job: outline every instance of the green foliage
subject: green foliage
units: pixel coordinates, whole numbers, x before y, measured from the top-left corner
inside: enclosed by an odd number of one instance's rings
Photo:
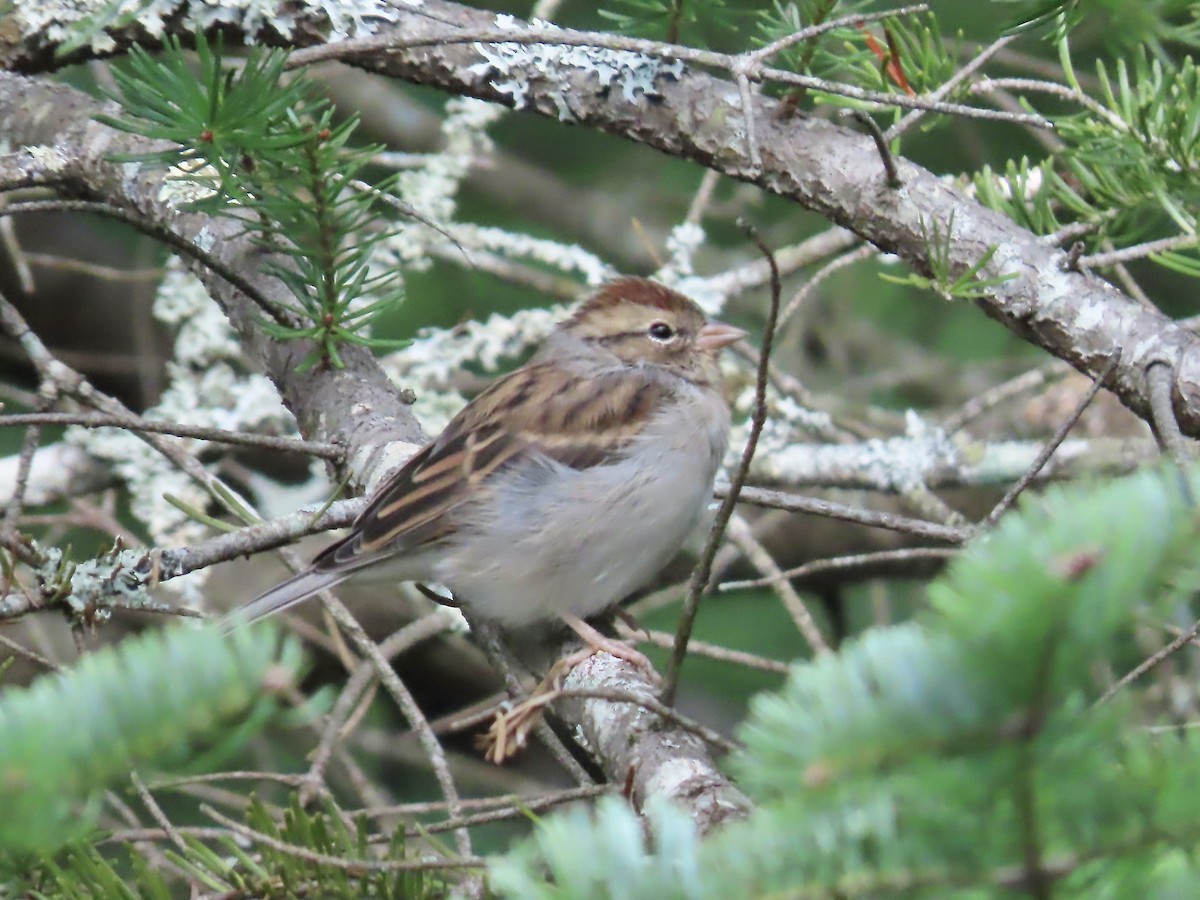
[[[1097,65],[1098,94],[1081,113],[1051,117],[1065,146],[1054,158],[1035,165],[1026,159],[1008,164],[1003,181],[986,166],[974,179],[980,200],[1040,234],[1050,234],[1074,222],[1091,226],[1086,242],[1090,248],[1120,247],[1171,234],[1192,235],[1196,230],[1200,188],[1200,72],[1190,56],[1175,64],[1152,58],[1144,47],[1133,54],[1131,63],[1118,59],[1112,73],[1102,60]],[[1188,275],[1200,275],[1200,264],[1195,257],[1178,251],[1151,256],[1158,263]]]
[[[1002,5],[1011,9],[1011,17],[1003,27],[1005,33],[1015,33],[1032,30],[1051,23],[1056,23],[1055,38],[1061,38],[1065,31],[1078,23],[1082,17],[1079,11],[1080,0],[992,0],[993,3]]]
[[[1107,485],[1053,489],[1025,503],[955,561],[930,591],[931,609],[915,622],[868,632],[835,654],[796,666],[783,692],[758,697],[742,734],[746,749],[733,760],[741,784],[760,804],[749,820],[700,843],[683,813],[652,809],[647,844],[634,813],[615,800],[592,816],[579,813],[553,818],[496,869],[495,885],[509,897],[706,897],[738,896],[839,897],[999,897],[1014,892],[1057,897],[1171,896],[1200,876],[1193,849],[1200,832],[1194,812],[1200,775],[1200,739],[1188,729],[1165,733],[1144,728],[1129,690],[1104,703],[1096,667],[1120,659],[1129,629],[1146,614],[1168,615],[1200,587],[1200,568],[1194,553],[1200,522],[1181,496],[1176,474],[1147,472]]]
[[[705,35],[714,31],[736,32],[739,9],[725,0],[613,0],[612,8],[598,10],[599,16],[611,22],[614,30],[621,33],[695,46],[706,46]]]
[[[227,739],[240,739],[263,724],[274,708],[272,692],[294,683],[301,665],[296,642],[277,643],[270,630],[251,629],[226,637],[211,628],[182,628],[149,633],[88,655],[71,672],[41,677],[28,688],[9,688],[0,693],[0,808],[0,870],[6,868],[3,855],[51,850],[79,837],[93,824],[101,791],[139,766],[176,767],[197,757],[197,743],[215,730]]]
[[[91,846],[76,845],[63,851],[57,859],[41,859],[23,874],[21,888],[31,897],[59,900],[95,900],[98,896],[110,900],[169,900],[173,896],[166,880],[160,873],[152,869],[141,854],[131,850],[128,855],[129,871],[121,870]]]
[[[162,57],[156,58],[137,45],[130,49],[128,68],[113,69],[125,117],[99,116],[99,120],[112,127],[176,145],[164,150],[121,158],[166,167],[176,166],[189,174],[180,176],[208,190],[208,197],[193,204],[192,209],[211,213],[224,210],[231,203],[253,202],[253,185],[241,181],[260,158],[278,154],[308,140],[307,134],[294,128],[288,114],[292,110],[320,111],[311,105],[312,86],[303,80],[284,81],[282,77],[287,55],[281,52],[258,52],[250,55],[240,70],[224,67],[221,37],[213,47],[201,34],[196,40],[197,75],[178,38],[168,38]]]
[[[1046,235],[1056,233],[1070,223],[1081,223],[1093,226],[1098,233],[1118,212],[1094,206],[1056,171],[1052,159],[1035,164],[1023,156],[1019,161],[1009,161],[1002,176],[986,164],[976,175],[974,181],[978,199],[987,206],[1004,212],[1017,223],[1037,234]]]
[[[879,277],[888,282],[912,286],[922,290],[934,290],[945,299],[972,299],[987,295],[992,288],[1016,276],[1010,274],[982,279],[978,275],[990,261],[996,250],[994,246],[989,248],[978,261],[957,274],[951,256],[954,217],[952,213],[944,234],[938,222],[933,222],[931,227],[923,228],[931,274],[931,278],[925,278],[912,273],[899,277],[881,273]]]
[[[879,91],[905,93],[923,93],[938,86],[953,74],[957,62],[946,46],[935,16],[927,14],[891,17],[879,22],[836,28],[782,51],[777,58],[777,64],[800,73]],[[804,29],[865,10],[871,4],[860,2],[834,2],[819,0],[785,4],[776,0],[773,6],[759,14],[757,39],[765,46]],[[820,102],[860,106],[842,96],[815,92]]]
[[[1200,20],[1194,0],[1140,0],[1134,4],[1126,0],[999,0],[991,0],[1012,12],[1003,27],[1007,33],[1025,32],[1047,25],[1054,25],[1047,35],[1055,42],[1062,41],[1070,31],[1087,19],[1096,26],[1113,52],[1141,46],[1150,48],[1157,56],[1166,56],[1166,44],[1176,43],[1194,47],[1200,45]]]
[[[700,845],[694,824],[688,816],[665,802],[648,803],[644,822],[633,813],[626,802],[613,797],[602,798],[591,812],[579,809],[541,821],[535,838],[492,866],[489,883],[504,896],[533,900],[567,897],[621,897],[633,900],[665,900],[676,897],[708,897],[701,883]],[[555,877],[551,885],[541,873],[544,865]]]
[[[387,869],[387,863],[407,860],[402,828],[387,847],[378,848],[368,844],[366,821],[358,821],[352,831],[336,811],[312,812],[304,810],[295,799],[278,823],[259,800],[252,797],[242,821],[245,827],[266,839],[250,852],[244,843],[228,838],[217,840],[213,848],[192,837],[185,837],[187,850],[169,849],[165,854],[198,884],[221,895],[266,898],[317,896],[331,900],[378,898],[385,900],[419,900],[446,896],[444,883],[428,872]],[[25,875],[23,888],[33,895],[69,900],[97,898],[164,900],[172,896],[166,879],[148,866],[141,854],[129,847],[130,871],[121,869],[93,847],[72,846],[55,859],[40,860]]]
[[[402,301],[399,270],[378,262],[379,251],[392,232],[381,226],[378,205],[395,183],[391,178],[370,188],[359,181],[378,148],[350,146],[359,119],[335,123],[333,106],[314,97],[313,85],[304,77],[284,78],[285,52],[252,49],[240,70],[224,65],[220,39],[213,46],[200,34],[196,39],[197,77],[178,40],[170,40],[158,59],[138,47],[131,48],[129,70],[115,70],[124,115],[100,117],[109,126],[176,145],[169,149],[133,157],[139,161],[176,168],[175,179],[189,182],[200,196],[188,208],[234,217],[267,249],[286,258],[286,264],[271,264],[267,272],[282,281],[295,299],[300,325],[281,318],[260,323],[274,338],[311,340],[317,345],[301,369],[318,364],[341,366],[339,347],[345,343],[389,348],[397,343],[368,337],[371,324]]]
[[[1195,230],[1195,206],[1200,197],[1196,176],[1200,162],[1200,81],[1194,61],[1188,56],[1177,67],[1149,58],[1144,49],[1133,56],[1132,70],[1124,59],[1117,60],[1113,76],[1102,61],[1097,65],[1105,116],[1089,111],[1056,120],[1060,135],[1072,146],[1064,160],[1093,203],[1113,207],[1134,207],[1123,212],[1120,222],[1156,208],[1182,230]]]
[[[285,812],[282,823],[275,821],[260,801],[253,797],[245,817],[246,826],[266,839],[257,843],[253,854],[233,838],[222,839],[215,850],[196,840],[188,840],[189,854],[168,850],[169,857],[200,883],[217,892],[267,898],[318,895],[324,898],[352,900],[363,897],[409,900],[445,895],[439,880],[422,871],[387,870],[386,863],[406,861],[403,827],[397,829],[389,845],[380,850],[369,843],[367,821],[360,817],[352,831],[335,809],[326,813],[305,811],[294,796],[291,807]]]

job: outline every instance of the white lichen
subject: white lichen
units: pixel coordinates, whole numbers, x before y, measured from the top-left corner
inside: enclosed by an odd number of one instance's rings
[[[221,0],[209,3],[191,3],[184,0],[26,0],[14,0],[11,12],[23,38],[34,39],[53,45],[69,41],[92,20],[102,16],[104,21],[122,24],[134,21],[152,37],[159,38],[165,33],[168,19],[176,30],[205,31],[216,26],[231,26],[250,36],[264,32],[272,32],[286,39],[291,38],[300,22],[322,17],[328,22],[332,41],[373,34],[379,21],[395,21],[396,13],[385,0],[301,0],[283,5],[274,0]],[[97,31],[90,39],[90,48],[97,53],[111,52],[116,46],[115,40],[103,31]],[[420,0],[404,0],[407,6],[418,7]]]
[[[215,196],[217,192],[216,186],[219,176],[217,169],[201,160],[191,159],[169,167],[160,185],[158,196],[159,200],[175,208],[197,203]]]
[[[618,274],[613,267],[577,244],[565,244],[499,228],[458,223],[449,230],[451,237],[468,251],[478,250],[496,253],[511,259],[522,259],[547,265],[565,274],[579,273],[587,285],[596,286]]]
[[[456,199],[463,180],[472,166],[492,153],[493,145],[485,130],[506,112],[503,107],[468,98],[455,98],[445,104],[446,116],[441,125],[444,148],[440,153],[426,155],[422,165],[400,174],[396,184],[400,198],[436,228],[415,219],[401,223],[387,245],[397,264],[415,270],[429,266],[429,244],[446,241],[444,233],[452,225],[456,210]]]
[[[92,475],[101,471],[101,467],[86,453],[77,447],[60,443],[55,443],[38,448],[30,459],[26,473],[24,503],[28,506],[36,506],[48,503],[77,491],[81,481],[90,481]],[[18,454],[0,458],[0,507],[6,507],[14,498],[22,460]]]
[[[814,444],[799,440],[793,424],[781,418],[769,419],[759,443],[752,470],[756,477],[797,486],[820,486],[835,482],[852,482],[872,485],[874,489],[908,494],[923,491],[928,483],[948,471],[958,471],[962,465],[962,453],[959,447],[943,429],[932,425],[910,410],[906,415],[906,435],[886,439],[873,439],[850,445],[830,444]],[[740,434],[741,444],[735,439],[733,446],[740,447],[745,441]]]
[[[25,148],[25,150],[40,173],[51,174],[61,171],[69,165],[70,161],[61,148],[43,145],[33,145]]]
[[[570,121],[576,118],[570,107],[570,99],[575,90],[569,79],[574,75],[584,73],[594,78],[600,93],[618,89],[626,102],[635,104],[640,98],[661,96],[657,86],[661,78],[679,79],[686,70],[681,60],[667,61],[635,52],[590,46],[570,46],[545,42],[527,43],[505,43],[490,44],[476,43],[474,47],[486,61],[470,67],[471,73],[482,76],[494,75],[491,85],[499,92],[511,96],[514,108],[521,109],[526,105],[531,78],[536,78],[547,83],[560,120]],[[498,31],[524,32],[528,28],[509,15],[502,14],[495,17]],[[536,31],[559,31],[552,23],[533,18],[527,27]]]

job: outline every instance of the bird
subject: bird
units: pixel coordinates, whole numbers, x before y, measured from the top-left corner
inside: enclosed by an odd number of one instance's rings
[[[713,482],[726,451],[731,424],[719,367],[720,350],[746,335],[741,328],[710,319],[692,299],[653,280],[629,276],[609,281],[590,294],[548,337],[529,362],[496,380],[457,413],[438,437],[423,447],[379,487],[346,535],[317,554],[311,566],[231,612],[222,623],[225,631],[279,612],[352,576],[439,584],[450,590],[463,612],[513,630],[558,617],[579,635],[592,653],[603,651],[649,668],[647,658],[625,643],[605,636],[584,620],[613,606],[657,575],[699,525],[713,497]]]

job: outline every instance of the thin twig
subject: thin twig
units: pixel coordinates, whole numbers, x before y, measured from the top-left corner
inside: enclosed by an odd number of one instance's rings
[[[6,251],[6,255],[10,259],[15,270],[21,291],[28,296],[36,294],[36,287],[29,264],[29,254],[23,251],[18,240],[12,219],[3,213],[3,209],[7,202],[7,198],[0,197],[0,243]]]
[[[1200,621],[1197,621],[1192,627],[1176,637],[1166,645],[1144,660],[1115,683],[1097,700],[1094,706],[1098,706],[1106,702],[1127,685],[1149,672],[1182,648],[1200,636]]]
[[[56,672],[61,669],[56,663],[0,633],[0,645],[6,646],[16,655],[28,659],[52,672]]]
[[[736,650],[717,644],[693,639],[689,644],[689,653],[706,658],[767,672],[782,674],[789,670],[788,663],[748,652]],[[637,632],[637,636],[658,647],[669,648],[673,646],[675,636],[669,632],[654,630],[646,630]]]
[[[37,450],[41,439],[41,427],[34,425],[27,428],[19,453],[16,477],[0,526],[0,537],[6,544],[16,537],[16,524],[23,509],[33,457]],[[39,390],[39,405],[44,407],[52,405],[58,393],[57,386],[52,382],[44,380]],[[0,302],[7,304],[7,301],[0,297]]]
[[[687,224],[699,224],[703,218],[710,204],[714,192],[721,179],[721,173],[713,169],[706,169],[702,177],[701,182],[692,200],[684,220]]]
[[[301,802],[306,802],[315,785],[323,782],[324,773],[336,744],[352,729],[343,729],[348,717],[375,674],[375,668],[370,660],[363,660],[346,681],[341,693],[327,717],[318,745],[311,755],[312,762],[304,778],[304,786],[301,790]],[[390,660],[420,642],[436,636],[448,628],[448,619],[440,609],[406,625],[379,644],[380,654]]]
[[[804,302],[828,277],[841,269],[860,261],[865,260],[878,253],[878,249],[871,244],[862,244],[829,261],[809,277],[784,307],[780,315],[780,327],[791,318]]]
[[[1141,259],[1154,254],[1172,250],[1195,247],[1199,239],[1193,234],[1184,234],[1152,241],[1103,253],[1080,257],[1077,261],[1078,266],[1083,269],[1100,268]]]
[[[864,111],[852,109],[845,111],[846,115],[863,125],[867,130],[874,142],[885,172],[885,182],[888,188],[895,190],[901,187],[902,183],[899,177],[895,161],[892,155],[884,134],[875,120]]]
[[[381,682],[400,708],[428,757],[438,783],[454,817],[461,816],[458,791],[450,772],[444,749],[411,693],[384,656],[379,647],[366,633],[361,625],[340,600],[327,590],[319,594],[324,607],[350,639],[360,653],[369,660]],[[455,832],[456,843],[461,856],[468,857],[472,855],[469,833],[464,828]]]
[[[26,253],[25,257],[32,265],[63,271],[80,273],[101,281],[160,281],[167,270],[163,268],[122,269],[50,254]]]
[[[1114,353],[1066,420],[1062,422],[1026,471],[1017,482],[1013,484],[980,525],[981,530],[991,528],[1012,505],[1023,491],[1029,486],[1065,439],[1070,430],[1076,423],[1104,385],[1108,378],[1120,363],[1122,354],[1118,351]]]
[[[1000,38],[981,50],[976,56],[961,67],[952,76],[929,95],[930,98],[940,100],[947,96],[972,75],[995,54],[1016,38],[1016,34],[1009,34]],[[926,115],[925,110],[914,110],[904,116],[884,133],[883,137],[889,142],[896,139]]]
[[[1060,378],[1071,371],[1069,365],[1059,360],[1054,363],[1024,372],[1008,380],[989,388],[965,402],[958,410],[942,420],[941,427],[948,436],[961,430],[972,421],[1000,404],[1020,395],[1040,388],[1053,379]]]
[[[496,798],[488,798],[489,802],[500,807],[462,817],[408,827],[404,830],[406,837],[420,837],[426,834],[434,834],[457,828],[468,827],[527,816],[565,803],[594,798],[614,793],[615,789],[612,785],[590,785],[557,792],[541,797],[530,798],[512,795],[507,798],[508,802],[501,805],[493,803]],[[370,812],[374,816],[380,813]],[[394,807],[398,810],[404,807]]]
[[[131,770],[130,778],[136,792],[150,815],[161,827],[169,840],[184,854],[190,854],[190,849],[157,802],[137,772]]]
[[[769,586],[781,580],[793,580],[827,572],[866,567],[882,563],[948,559],[957,555],[959,551],[953,548],[911,548],[847,555],[812,561],[781,572],[777,574],[759,578],[724,582],[716,587],[719,593]]]
[[[554,28],[519,31],[489,30],[472,31],[459,29],[445,33],[416,36],[355,39],[306,48],[290,55],[287,68],[370,53],[383,53],[423,47],[467,43],[578,46],[637,52],[670,61],[678,60],[716,68],[735,75],[746,67],[742,57],[646,39]],[[1021,112],[1004,112],[931,99],[878,91],[776,68],[763,67],[754,72],[755,80],[789,85],[851,98],[885,109],[903,108],[924,110],[969,118],[992,120],[1053,130],[1053,123],[1040,115]],[[853,16],[851,21],[867,21],[868,15]],[[887,11],[881,15],[894,15],[896,11]]]
[[[115,427],[141,432],[155,433],[255,448],[307,454],[335,462],[344,461],[344,450],[331,443],[308,441],[296,438],[232,431],[216,428],[150,420],[137,416],[123,416],[91,413],[47,412],[0,415],[0,427],[20,427],[34,425],[70,425],[87,428]]]
[[[748,228],[749,235],[763,253],[771,270],[771,300],[761,346],[750,432],[739,464],[732,476],[728,490],[716,516],[705,547],[690,579],[670,660],[662,700],[668,706],[673,705],[685,656],[699,607],[700,596],[708,585],[714,558],[728,522],[732,515],[747,474],[766,419],[766,392],[769,375],[769,362],[779,310],[781,287],[779,271],[773,254],[753,228]]]
[[[213,255],[204,251],[192,242],[169,229],[158,225],[126,209],[101,202],[77,200],[47,200],[43,201],[26,201],[9,205],[6,210],[7,214],[66,211],[95,213],[123,222],[166,244],[183,255],[210,269],[240,291],[276,323],[295,327],[299,322],[272,302],[238,272]]]
[[[226,828],[248,840],[317,865],[324,865],[355,874],[374,871],[416,871],[449,868],[483,868],[487,861],[480,857],[468,856],[456,859],[447,858],[404,860],[351,860],[314,851],[306,847],[290,844],[258,831],[220,813],[207,804],[202,804],[199,811]]]
[[[970,93],[975,94],[1012,91],[1044,93],[1082,106],[1095,116],[1106,121],[1109,126],[1121,132],[1129,132],[1130,126],[1116,113],[1090,96],[1060,83],[1036,79],[1012,77],[984,78],[970,87]]]
[[[911,534],[919,537],[941,540],[956,544],[966,542],[972,535],[972,530],[964,527],[956,527],[900,515],[861,509],[844,504],[782,491],[755,487],[744,487],[741,492],[740,500],[744,503],[796,512],[808,513]],[[717,488],[717,496],[727,496],[728,488]]]

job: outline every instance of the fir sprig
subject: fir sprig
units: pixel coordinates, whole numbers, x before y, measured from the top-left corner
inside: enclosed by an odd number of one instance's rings
[[[379,148],[352,146],[357,117],[335,124],[332,105],[315,97],[313,86],[303,75],[285,78],[286,53],[253,48],[239,69],[225,65],[220,38],[211,46],[202,34],[196,36],[196,75],[178,39],[170,39],[157,59],[139,47],[131,48],[129,69],[116,73],[123,115],[100,117],[109,126],[173,144],[169,148],[128,158],[155,165],[174,167],[173,178],[191,183],[200,190],[189,209],[235,217],[260,244],[287,260],[268,264],[267,272],[280,280],[293,296],[300,323],[261,321],[265,332],[280,339],[313,341],[317,346],[300,367],[342,364],[338,346],[347,343],[390,348],[399,343],[370,337],[370,326],[403,299],[399,271],[376,260],[380,246],[391,234],[377,208],[378,196],[392,189],[393,178],[362,191],[353,186]]]

